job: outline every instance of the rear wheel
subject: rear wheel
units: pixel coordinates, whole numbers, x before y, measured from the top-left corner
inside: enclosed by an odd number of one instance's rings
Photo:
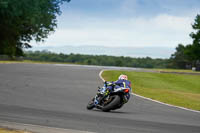
[[[102,111],[107,112],[111,110],[120,104],[120,96],[116,95],[110,97],[112,98],[110,102],[103,107],[102,106]]]
[[[90,110],[94,108],[95,107],[94,102],[94,98],[91,100],[90,100],[87,106],[87,109]]]

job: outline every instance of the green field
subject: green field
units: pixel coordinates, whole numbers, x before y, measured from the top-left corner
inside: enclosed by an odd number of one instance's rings
[[[183,73],[181,72],[186,73],[200,73],[200,71],[195,71],[183,69],[159,69],[155,68],[157,69],[145,69],[148,70],[154,70],[160,72],[180,72]]]
[[[200,110],[200,75],[189,75],[179,74],[159,73],[144,72],[124,71],[115,71],[109,70],[111,71],[104,71],[102,75],[105,80],[110,81],[115,81],[121,73],[122,74],[127,74],[132,83],[133,93],[134,93],[156,100],[166,103],[179,106],[188,108],[196,110]]]

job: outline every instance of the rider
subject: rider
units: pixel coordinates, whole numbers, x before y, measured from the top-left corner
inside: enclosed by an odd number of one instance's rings
[[[113,89],[121,88],[119,87],[129,88],[129,92],[131,92],[132,88],[131,90],[131,83],[128,79],[128,76],[126,75],[121,74],[118,79],[117,81],[111,82],[106,82],[107,86],[107,92],[106,90],[105,95],[107,95],[111,92],[115,90]],[[127,103],[130,97],[130,95],[131,94],[127,93],[126,97],[127,99]]]

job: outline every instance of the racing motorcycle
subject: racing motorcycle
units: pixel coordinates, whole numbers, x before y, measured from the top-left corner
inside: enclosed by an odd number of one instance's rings
[[[98,91],[95,97],[90,100],[87,106],[87,109],[90,110],[94,108],[100,109],[101,110],[105,112],[107,112],[111,110],[115,110],[121,108],[124,104],[128,102],[130,95],[129,93],[130,89],[131,88],[125,88],[123,87],[117,88],[112,91],[109,91],[107,88],[107,86],[108,82],[104,82],[104,84],[102,88],[98,87]],[[113,87],[114,88],[114,84]]]

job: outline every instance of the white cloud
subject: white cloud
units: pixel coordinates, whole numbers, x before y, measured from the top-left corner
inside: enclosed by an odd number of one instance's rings
[[[191,18],[187,17],[180,17],[172,16],[164,14],[165,15],[160,15],[156,17],[152,20],[152,24],[153,23],[159,27],[160,28],[166,30],[168,30],[180,32],[183,31],[181,32],[186,32],[191,30],[191,25],[189,24],[191,24],[193,20]]]
[[[194,18],[188,17],[184,17],[172,16],[165,14],[160,14],[160,15],[150,18],[138,17],[140,18],[133,18],[113,19],[109,19],[84,17],[82,20],[78,21],[72,19],[72,21],[66,21],[67,25],[61,26],[66,28],[59,29],[47,39],[45,43],[47,46],[66,45],[92,45],[113,46],[130,46],[134,47],[145,46],[149,47],[150,46],[159,46],[176,47],[178,43],[186,44],[191,42],[191,39],[189,37],[189,33],[192,31],[191,24]]]

